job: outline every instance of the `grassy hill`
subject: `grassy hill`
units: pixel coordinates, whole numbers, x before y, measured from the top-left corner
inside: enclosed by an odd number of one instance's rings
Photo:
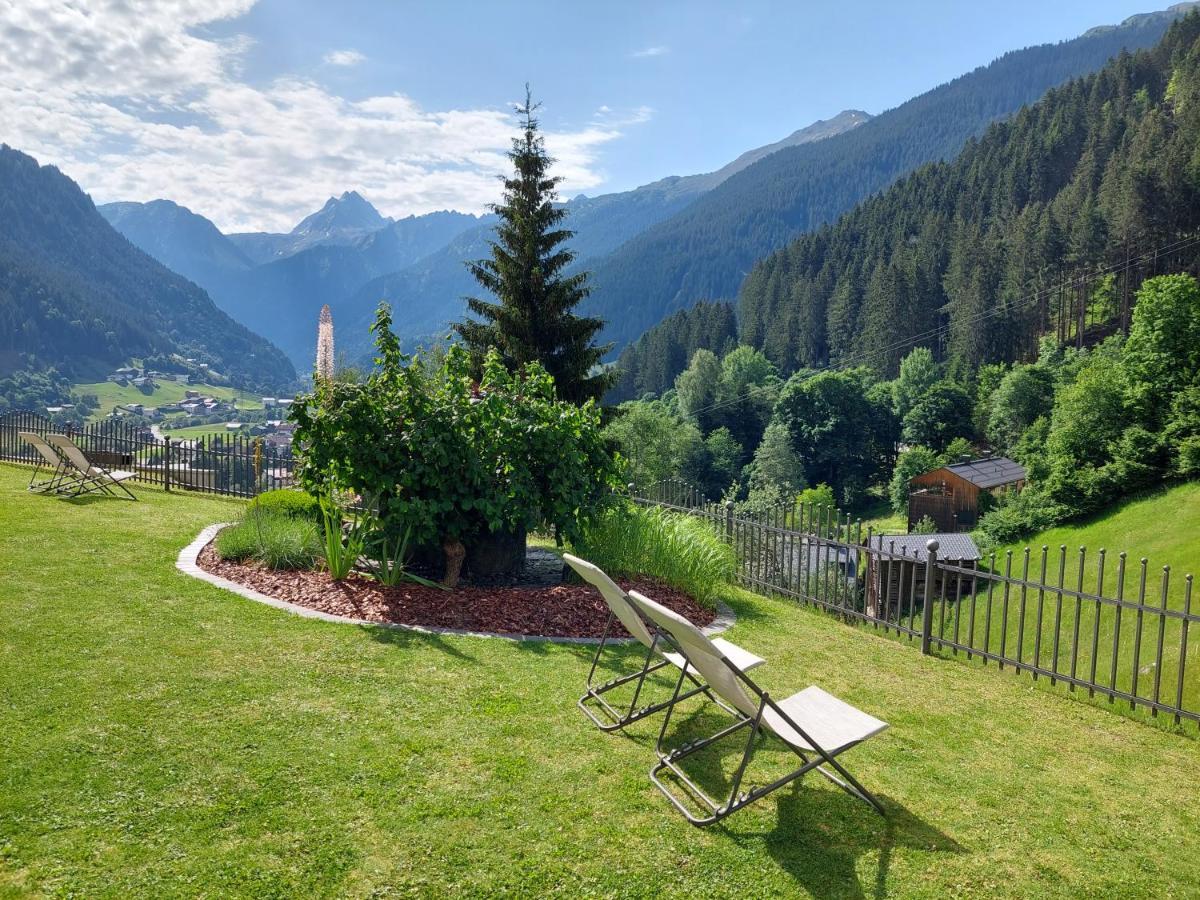
[[[141,403],[147,406],[155,406],[176,403],[184,400],[186,390],[195,390],[205,395],[228,400],[236,399],[238,409],[262,409],[261,397],[226,386],[216,386],[204,384],[189,385],[176,382],[159,382],[148,395],[132,385],[123,387],[117,384],[105,381],[101,382],[75,384],[72,392],[81,395],[95,395],[100,402],[94,417],[102,417],[110,413],[115,405]]]
[[[1188,602],[1186,574],[1200,574],[1200,482],[1191,482],[1135,496],[1094,518],[1041,532],[1025,542],[998,548],[981,566],[1002,574],[1011,571],[1013,583],[980,578],[974,587],[969,578],[948,582],[947,596],[962,598],[945,606],[944,633],[974,637],[974,646],[981,646],[986,633],[989,647],[1023,662],[1064,673],[1076,672],[1081,677],[1146,697],[1159,687],[1164,701],[1173,702],[1180,696],[1189,707],[1200,702],[1200,642],[1191,635],[1186,670],[1180,678],[1181,619],[1088,599],[1102,587],[1102,596],[1136,603],[1141,592],[1142,558],[1146,559],[1144,604],[1150,609],[1183,610]],[[1028,580],[1051,586],[1049,590],[1022,588],[1018,582],[1027,567]],[[1200,593],[1193,590],[1189,610],[1200,610]],[[1084,599],[1052,589],[1061,584],[1069,592],[1083,591]],[[1106,551],[1102,586],[1099,567],[1100,550]],[[1165,566],[1171,567],[1166,592],[1162,591]],[[1121,553],[1125,553],[1124,578],[1120,578]],[[1111,701],[1126,709],[1125,701]]]
[[[1085,546],[1088,551],[1084,569],[1084,588],[1091,592],[1096,586],[1096,554],[1102,548],[1107,551],[1106,593],[1115,588],[1115,565],[1120,551],[1128,554],[1125,590],[1126,598],[1136,594],[1138,574],[1137,565],[1142,557],[1147,558],[1151,577],[1165,565],[1171,565],[1173,582],[1181,587],[1183,578],[1188,572],[1200,576],[1200,482],[1193,481],[1172,487],[1160,489],[1126,500],[1106,513],[1080,522],[1051,529],[1035,535],[1024,542],[999,548],[999,558],[1011,549],[1018,558],[1026,545],[1032,547],[1034,559],[1039,558],[1041,547],[1046,546],[1056,561],[1059,546],[1067,546],[1066,584],[1076,584],[1079,546]],[[1195,605],[1200,606],[1199,595]]]

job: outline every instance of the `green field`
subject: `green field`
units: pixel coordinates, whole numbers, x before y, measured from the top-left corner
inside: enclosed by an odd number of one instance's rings
[[[178,440],[194,440],[202,437],[219,436],[223,437],[239,433],[230,431],[222,425],[199,425],[180,428],[163,429],[163,434]]]
[[[261,397],[228,387],[199,384],[191,385],[175,382],[159,382],[151,394],[146,394],[132,386],[123,387],[114,383],[106,382],[75,384],[72,392],[79,395],[95,395],[100,403],[93,417],[99,418],[108,415],[116,405],[139,403],[148,406],[154,406],[178,403],[184,399],[186,390],[195,390],[205,395],[228,400],[237,400],[238,409],[255,410],[262,409]]]
[[[815,683],[891,723],[891,729],[841,758],[884,800],[886,819],[814,776],[781,790],[712,829],[687,826],[646,779],[660,721],[655,717],[613,736],[598,733],[575,708],[592,648],[429,635],[311,621],[257,604],[176,572],[174,557],[203,525],[237,517],[240,503],[134,486],[140,503],[98,497],[67,501],[26,494],[27,470],[0,464],[0,574],[5,612],[0,624],[0,896],[161,897],[165,896],[962,897],[1177,897],[1200,895],[1200,776],[1196,742],[996,674],[935,657],[796,604],[730,591],[739,620],[727,637],[768,658],[757,679],[777,696]],[[710,707],[691,700],[672,725],[673,741],[723,723]],[[699,778],[711,787],[726,780],[742,746],[736,739],[700,761]],[[779,771],[785,756],[769,743],[748,776],[757,783]],[[617,653],[630,666],[638,651]]]
[[[976,580],[973,600],[971,579],[949,583],[947,602],[935,605],[936,624],[947,634],[981,647],[986,633],[988,648],[1055,671],[1076,675],[1133,693],[1153,700],[1157,684],[1158,698],[1174,704],[1180,693],[1181,620],[1104,603],[1059,594],[1054,590],[1025,590],[984,579]],[[1168,609],[1183,610],[1186,602],[1186,574],[1200,574],[1200,482],[1191,482],[1129,499],[1107,513],[1079,523],[1055,528],[997,551],[994,572],[1005,573],[1011,551],[1011,574],[1017,578],[1027,571],[1030,580],[1090,594],[1098,592],[1100,549],[1105,550],[1103,597],[1137,601],[1141,588],[1141,558],[1147,558],[1145,604],[1156,609],[1163,605],[1163,566],[1171,566],[1164,603]],[[1200,626],[1189,627],[1188,656],[1182,682],[1184,704],[1190,709],[1200,709]],[[1193,590],[1190,611],[1200,613],[1200,590]],[[1121,551],[1127,553],[1123,579],[1118,578]],[[1129,703],[1117,699],[1113,704],[1129,710]],[[1085,547],[1081,577],[1079,547]],[[1163,646],[1161,659],[1158,652],[1160,626]],[[1027,570],[1023,550],[1030,548]],[[1046,549],[1044,577],[1042,547]],[[993,566],[990,554],[984,566]]]

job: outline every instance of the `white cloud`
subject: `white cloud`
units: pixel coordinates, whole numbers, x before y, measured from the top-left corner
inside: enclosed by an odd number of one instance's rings
[[[241,81],[241,63],[254,44],[244,36],[221,40],[204,35],[198,27],[243,15],[255,0],[153,0],[135,5],[123,0],[90,0],[85,11],[53,0],[0,1],[0,109],[4,110],[2,140],[64,170],[99,201],[169,198],[213,219],[224,230],[286,230],[329,196],[354,187],[390,216],[448,208],[479,211],[496,199],[516,121],[508,108],[428,110],[401,93],[350,100],[309,78],[285,77],[258,86]],[[620,137],[622,128],[645,120],[651,112],[643,107],[624,115],[610,111],[578,129],[545,131],[547,149],[557,160],[565,195],[596,188],[603,180],[598,165],[603,146]]]
[[[365,61],[366,57],[358,51],[351,49],[345,49],[328,52],[322,59],[327,64],[335,66],[348,67],[355,66]]]
[[[670,52],[670,48],[666,46],[658,45],[642,48],[631,53],[632,58],[647,58],[661,56]]]

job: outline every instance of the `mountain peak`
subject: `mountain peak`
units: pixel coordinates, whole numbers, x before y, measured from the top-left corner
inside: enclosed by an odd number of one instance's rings
[[[385,226],[390,222],[380,214],[377,209],[356,191],[346,191],[339,197],[330,197],[319,211],[310,215],[300,222],[292,231],[292,235],[309,235],[332,236],[337,234],[371,231]]]

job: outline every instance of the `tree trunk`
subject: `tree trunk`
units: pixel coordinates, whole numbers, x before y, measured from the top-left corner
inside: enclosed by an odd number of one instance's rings
[[[466,551],[462,542],[456,539],[447,538],[443,543],[443,549],[445,556],[445,572],[442,584],[449,588],[453,588],[457,586]]]

